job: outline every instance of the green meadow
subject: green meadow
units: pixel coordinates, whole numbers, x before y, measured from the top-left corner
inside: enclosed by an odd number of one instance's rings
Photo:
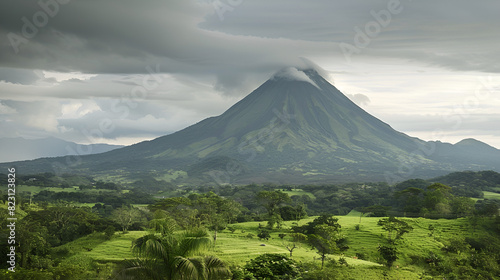
[[[34,186],[24,185],[21,185],[17,186],[17,191],[20,192],[28,192],[34,194],[36,194],[42,191],[49,191],[58,193],[59,192],[92,192],[96,193],[103,192],[113,192],[113,190],[103,189],[95,189],[97,188],[90,189],[80,190],[80,188],[76,186],[66,188],[56,187],[50,187]],[[122,193],[126,193],[130,190],[122,190]]]
[[[309,196],[311,199],[315,199],[316,197],[311,192],[307,192],[301,189],[295,189],[295,188],[291,190],[282,190],[280,189],[282,192],[288,194],[290,197],[296,195],[300,196],[305,195]]]
[[[420,279],[424,273],[424,269],[416,263],[416,259],[423,259],[430,254],[443,256],[442,248],[444,240],[457,237],[489,238],[483,230],[475,232],[469,220],[465,218],[449,220],[443,219],[436,220],[421,218],[401,218],[413,227],[413,231],[405,235],[404,239],[399,249],[400,253],[399,257],[390,273],[380,264],[382,261],[377,252],[378,245],[385,244],[386,233],[377,224],[379,217],[360,217],[361,213],[353,211],[349,215],[337,217],[342,228],[342,232],[348,239],[349,249],[342,255],[333,255],[329,258],[337,260],[344,258],[349,265],[337,267],[339,275],[345,275],[346,279]],[[231,265],[242,266],[249,260],[254,258],[261,254],[270,253],[290,254],[285,246],[293,244],[288,237],[280,238],[278,234],[288,234],[293,225],[302,225],[313,220],[316,217],[309,217],[298,222],[284,221],[282,228],[272,230],[270,240],[260,240],[257,236],[260,230],[259,225],[264,226],[266,222],[251,222],[232,224],[233,232],[228,229],[218,232],[215,246],[209,249],[208,254],[216,255]],[[133,240],[147,233],[143,231],[131,231],[125,234],[118,232],[108,241],[101,232],[87,236],[53,249],[55,256],[59,256],[66,261],[85,260],[91,260],[98,263],[115,263],[134,257],[131,251],[131,245]],[[292,258],[300,263],[315,262],[320,263],[319,256],[310,246],[302,243],[297,243],[298,247],[293,252]]]
[[[491,192],[487,191],[483,191],[484,197],[486,199],[500,199],[500,193]]]

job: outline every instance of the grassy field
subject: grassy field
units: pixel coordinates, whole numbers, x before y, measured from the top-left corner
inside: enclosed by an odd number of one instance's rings
[[[61,187],[46,187],[34,186],[20,185],[16,188],[18,192],[29,192],[33,194],[36,194],[42,191],[47,190],[45,191],[60,192],[93,192],[97,193],[101,191],[102,192],[111,192],[115,190],[101,189],[90,189],[80,190],[79,187],[59,188]],[[123,191],[127,191],[129,190],[125,190]]]
[[[146,234],[148,232],[140,231],[131,231],[123,235],[121,232],[115,233],[114,237],[110,240],[99,244],[92,249],[91,251],[83,252],[84,255],[89,257],[95,260],[104,261],[120,261],[124,259],[129,259],[133,257],[131,250],[132,241]]]
[[[483,191],[484,197],[486,199],[500,199],[500,193],[491,192],[487,191]]]
[[[270,240],[261,240],[257,237],[259,222],[250,222],[232,225],[237,229],[233,234],[226,230],[218,234],[218,237],[215,251],[218,256],[225,260],[240,265],[244,265],[248,260],[265,253],[279,253],[289,255],[289,251],[285,247],[291,243],[286,236],[283,240],[279,236],[280,233],[288,233],[290,228],[294,223],[289,221],[284,224],[283,229],[272,231]],[[306,244],[299,244],[299,248],[296,248],[293,252],[293,258],[298,261],[309,261],[319,258],[318,254]],[[354,265],[366,265],[370,266],[379,264],[352,258],[346,258],[348,263]],[[306,219],[301,220],[298,224],[302,225],[313,220],[314,216]],[[341,256],[333,256],[337,259]],[[260,224],[265,225],[265,222]],[[249,234],[253,235],[250,238]]]
[[[315,199],[316,198],[312,193],[304,191],[305,190],[299,189],[293,189],[290,191],[285,190],[281,189],[277,189],[275,190],[280,190],[284,193],[288,194],[289,196],[298,195],[300,196],[305,195],[309,196],[311,199]]]
[[[80,191],[78,187],[63,188],[55,187],[47,187],[33,186],[21,185],[17,188],[19,192],[30,192],[34,194],[36,194],[44,190],[55,192],[78,192]]]
[[[123,235],[121,232],[116,232],[112,239],[108,240],[105,238],[103,233],[95,233],[81,238],[53,249],[52,254],[54,258],[58,258],[67,263],[95,262],[102,263],[113,263],[121,261],[125,259],[130,259],[134,257],[131,250],[132,241],[146,234],[144,231],[131,231]]]
[[[400,246],[400,257],[395,264],[396,269],[392,271],[390,277],[384,278],[384,270],[377,252],[378,244],[385,244],[386,233],[376,224],[380,218],[370,217],[362,217],[360,222],[360,213],[352,211],[349,215],[338,217],[342,228],[342,233],[347,236],[349,248],[343,255],[329,256],[334,259],[345,258],[350,267],[339,267],[339,273],[345,273],[347,279],[419,279],[423,272],[422,268],[411,263],[417,258],[423,259],[432,252],[438,255],[443,255],[441,241],[448,238],[473,236],[474,232],[467,219],[446,220],[442,219],[435,220],[420,218],[401,218],[415,229],[406,235],[403,242]],[[272,231],[270,240],[259,240],[257,236],[259,229],[259,222],[250,222],[230,225],[236,229],[233,233],[227,229],[218,233],[217,242],[214,249],[208,253],[216,255],[227,262],[234,265],[243,265],[249,260],[261,254],[268,253],[279,253],[289,255],[286,245],[291,243],[286,236],[283,241],[278,235],[282,233],[290,233],[290,227],[296,224],[302,225],[313,220],[314,216],[297,222],[286,221],[282,229]],[[139,231],[133,231],[126,234],[116,233],[111,240],[105,240],[102,234],[96,234],[82,238],[62,246],[57,250],[70,251],[66,256],[69,260],[91,259],[100,263],[116,262],[133,257],[131,250],[131,241],[147,233]],[[299,262],[320,262],[318,253],[306,244],[300,244],[293,252],[293,259]],[[432,232],[428,229],[431,225],[436,229]],[[263,227],[267,222],[260,222]],[[359,229],[355,228],[359,224]]]

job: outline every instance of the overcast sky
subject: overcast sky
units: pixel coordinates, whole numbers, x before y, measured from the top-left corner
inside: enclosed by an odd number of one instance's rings
[[[80,143],[130,144],[169,134],[210,116],[219,115],[283,67],[302,65],[301,57],[309,59],[327,71],[331,82],[365,110],[404,133],[424,139],[454,143],[465,138],[475,138],[500,149],[500,1],[435,0],[352,0],[348,1],[244,0],[1,0],[0,8],[0,137],[40,138],[50,136]]]

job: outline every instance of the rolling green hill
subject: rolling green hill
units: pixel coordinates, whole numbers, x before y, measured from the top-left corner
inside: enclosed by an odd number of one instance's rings
[[[333,255],[328,258],[339,260],[342,256],[347,262],[349,267],[337,266],[334,270],[339,279],[423,279],[442,279],[442,277],[425,277],[433,267],[426,263],[430,257],[443,261],[457,257],[465,258],[465,251],[460,255],[445,252],[444,248],[449,245],[450,240],[477,240],[475,244],[488,240],[489,243],[498,243],[499,239],[480,227],[474,228],[470,220],[464,218],[452,220],[441,219],[435,220],[420,218],[409,218],[403,219],[414,228],[406,235],[403,242],[398,246],[399,257],[390,273],[381,265],[382,261],[377,251],[378,245],[384,244],[386,234],[376,222],[381,218],[369,217],[364,217],[360,220],[358,212],[353,211],[348,215],[338,217],[342,228],[342,232],[348,239],[349,249],[342,255]],[[249,222],[231,225],[236,229],[233,233],[228,230],[219,232],[216,247],[206,253],[216,255],[230,264],[240,266],[259,255],[267,253],[276,253],[289,255],[289,251],[284,247],[291,242],[288,237],[281,239],[278,235],[282,233],[288,234],[293,222],[285,222],[283,229],[272,231],[270,240],[259,240],[257,237],[259,222]],[[55,249],[54,252],[66,252],[62,256],[65,262],[72,262],[84,260],[97,262],[102,264],[109,263],[115,263],[125,259],[133,258],[130,248],[132,240],[141,236],[147,232],[136,231],[125,234],[118,233],[110,240],[106,241],[98,234],[84,237]],[[319,263],[318,255],[308,244],[298,244],[298,248],[293,251],[293,259],[300,263],[314,262]],[[299,221],[300,225],[312,221],[315,216]],[[360,227],[356,229],[358,223]]]

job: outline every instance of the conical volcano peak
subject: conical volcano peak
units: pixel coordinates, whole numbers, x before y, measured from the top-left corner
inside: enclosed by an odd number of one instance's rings
[[[289,66],[282,69],[276,73],[271,77],[271,80],[277,80],[282,79],[290,81],[300,81],[309,83],[315,86],[316,88],[321,89],[325,83],[333,85],[333,82],[330,73],[321,67],[310,60],[306,58],[300,57],[298,61],[296,61]]]
[[[313,69],[309,69],[305,70],[299,69],[295,67],[287,67],[277,72],[272,78],[274,80],[279,80],[281,79],[291,81],[298,81],[310,83],[319,89],[320,87],[311,79],[309,75],[311,75],[313,70],[316,73],[318,73]]]

